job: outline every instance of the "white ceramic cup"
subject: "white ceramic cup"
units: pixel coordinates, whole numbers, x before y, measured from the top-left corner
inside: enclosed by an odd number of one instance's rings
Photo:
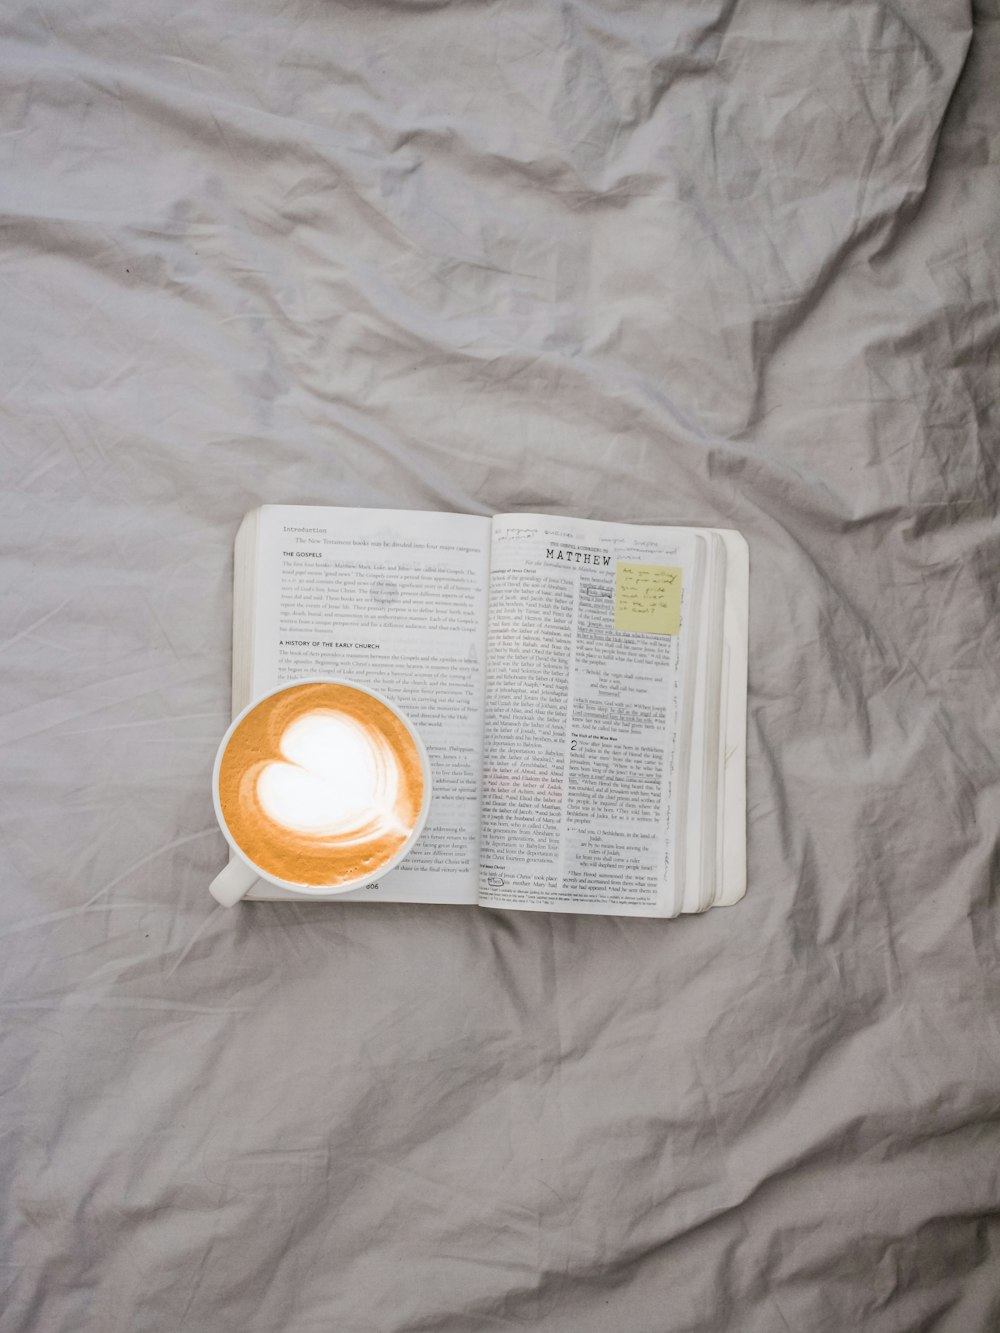
[[[214,878],[209,887],[214,898],[225,907],[238,903],[259,879],[305,897],[326,897],[351,891],[372,884],[398,865],[411,850],[426,823],[431,799],[431,770],[428,754],[418,731],[404,712],[394,703],[379,693],[354,681],[328,677],[314,677],[288,682],[256,698],[233,719],[219,746],[213,767],[212,794],[217,821],[234,855],[225,868]],[[417,820],[402,846],[373,873],[334,885],[305,884],[281,879],[257,866],[242,849],[228,828],[220,802],[219,783],[222,760],[231,739],[240,723],[255,709],[276,695],[301,686],[317,684],[344,686],[369,696],[386,707],[403,723],[413,742],[421,761],[423,781],[423,799]]]

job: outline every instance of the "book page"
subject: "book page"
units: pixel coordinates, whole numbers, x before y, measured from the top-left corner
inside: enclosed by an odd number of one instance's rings
[[[482,759],[490,521],[480,517],[420,512],[320,507],[264,506],[259,515],[255,579],[252,688],[254,697],[286,681],[315,676],[335,677],[375,689],[400,706],[416,725],[429,752],[432,770],[432,804],[426,828],[404,862],[371,887],[336,896],[340,900],[473,903],[477,901],[479,801]],[[293,896],[274,886],[260,884],[249,896],[272,898]]]
[[[673,910],[675,775],[681,718],[683,644],[690,614],[697,601],[699,536],[690,531],[531,515],[510,515],[494,518],[491,562],[485,749],[479,902],[486,906],[628,915],[666,915]]]

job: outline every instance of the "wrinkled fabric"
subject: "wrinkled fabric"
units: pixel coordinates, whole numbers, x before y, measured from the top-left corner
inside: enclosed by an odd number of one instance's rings
[[[4,1333],[463,1333],[530,1328],[552,1333],[975,1333],[1000,1327],[1000,984],[996,894],[1000,790],[998,437],[1000,14],[995,3],[593,0],[491,2],[39,0],[0,14],[0,438],[1,442],[0,787],[0,1304]],[[228,718],[232,541],[242,513],[263,501],[546,513],[737,527],[750,542],[749,894],[738,907],[675,923],[359,904],[213,908],[206,887],[225,859],[209,796],[210,762]]]

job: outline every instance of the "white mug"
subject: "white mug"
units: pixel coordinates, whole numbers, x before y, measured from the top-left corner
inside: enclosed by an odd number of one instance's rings
[[[231,906],[240,901],[259,879],[305,897],[326,897],[351,891],[373,883],[398,865],[411,850],[426,823],[431,799],[431,771],[429,757],[419,733],[404,712],[395,704],[377,692],[356,682],[329,677],[315,677],[288,682],[257,697],[234,718],[220,743],[213,766],[212,785],[213,802],[217,821],[234,855],[228,864],[210,883],[210,892],[221,905]],[[423,799],[416,822],[400,848],[375,871],[352,880],[331,885],[302,883],[280,878],[256,865],[239,844],[227,825],[220,799],[220,773],[224,755],[232,737],[245,718],[266,701],[281,693],[307,685],[332,685],[350,688],[370,697],[383,705],[402,723],[413,742],[421,764],[423,780]]]

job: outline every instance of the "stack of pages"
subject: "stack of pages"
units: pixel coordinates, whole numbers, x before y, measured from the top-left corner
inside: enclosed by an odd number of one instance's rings
[[[335,896],[335,900],[479,904],[491,908],[668,917],[737,901],[746,885],[746,737],[748,552],[740,534],[720,529],[642,526],[532,514],[479,517],[440,513],[268,505],[247,514],[237,537],[235,566],[233,712],[277,685],[304,678],[331,677],[369,686],[399,705],[417,726],[432,759],[433,800],[427,827],[406,861],[374,886]],[[248,898],[275,900],[296,896],[259,882]]]

